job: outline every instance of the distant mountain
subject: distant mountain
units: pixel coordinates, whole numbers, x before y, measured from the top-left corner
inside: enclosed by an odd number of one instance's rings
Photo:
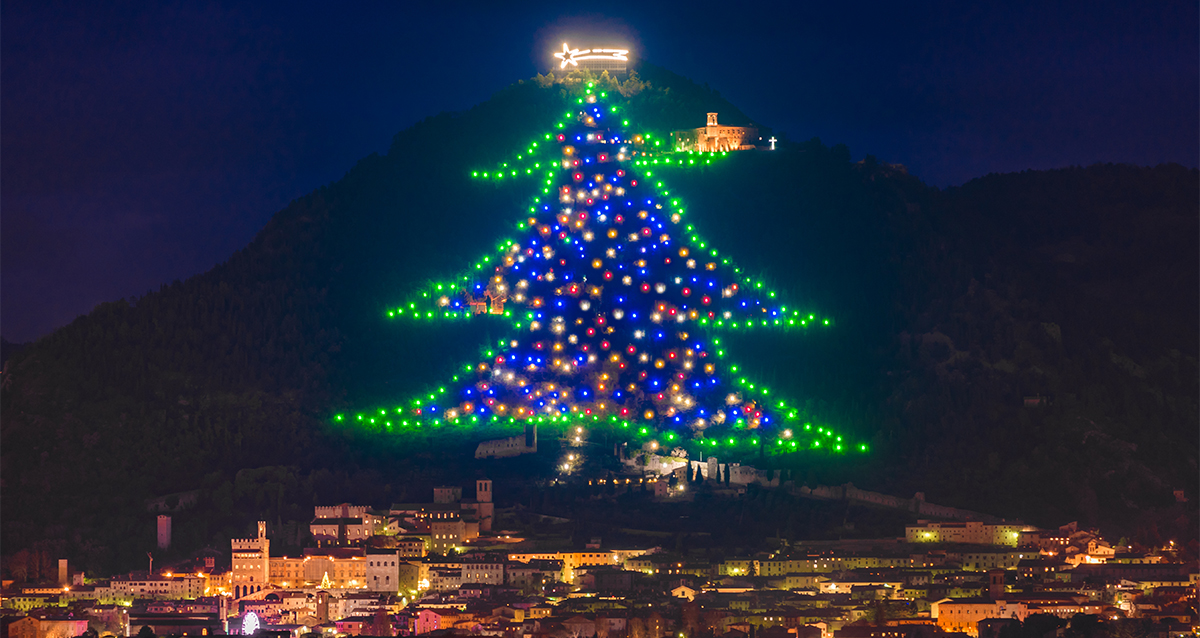
[[[736,153],[705,169],[661,169],[656,173],[687,203],[698,227],[744,267],[766,276],[798,303],[837,316],[834,328],[790,338],[729,337],[730,347],[748,372],[875,445],[865,462],[798,454],[789,461],[798,481],[854,483],[904,495],[924,490],[930,500],[1052,525],[1072,520],[1109,526],[1147,540],[1195,525],[1198,378],[1197,171],[1172,165],[1149,168],[1109,165],[985,177],[943,192],[871,157],[854,164],[848,149],[811,140],[769,152]],[[6,568],[32,578],[62,554],[93,572],[137,566],[154,544],[147,499],[200,488],[198,504],[177,511],[175,556],[206,545],[219,548],[259,516],[270,520],[279,547],[299,546],[312,503],[348,500],[384,505],[440,480],[469,481],[471,433],[396,438],[331,422],[335,411],[395,403],[446,377],[454,366],[474,359],[500,328],[484,321],[447,325],[388,322],[384,312],[429,278],[453,274],[508,235],[528,200],[532,182],[516,179],[500,185],[469,180],[470,171],[507,160],[567,107],[561,85],[515,84],[466,112],[438,114],[396,135],[388,153],[364,158],[340,180],[298,199],[279,212],[248,246],[214,269],[140,298],[109,302],[10,357],[0,381],[2,537]],[[717,93],[648,64],[639,71],[648,85],[627,100],[634,119],[657,133],[698,125],[709,110],[731,124],[752,121]],[[523,468],[498,464],[487,471],[519,476]],[[1173,490],[1184,489],[1188,504],[1176,504]]]

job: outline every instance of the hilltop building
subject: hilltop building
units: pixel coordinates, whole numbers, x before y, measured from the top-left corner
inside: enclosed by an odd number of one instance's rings
[[[475,454],[475,459],[492,458],[501,458],[517,456],[524,454],[537,452],[537,429],[536,424],[527,424],[523,435],[492,440],[484,441],[478,445]]]
[[[759,137],[757,128],[751,127],[723,126],[718,124],[718,113],[707,113],[707,125],[699,128],[671,132],[671,148],[677,152],[717,152],[747,150],[754,150]]]

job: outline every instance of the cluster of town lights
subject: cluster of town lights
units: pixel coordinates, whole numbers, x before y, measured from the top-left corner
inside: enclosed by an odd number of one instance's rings
[[[573,446],[583,442],[583,425],[604,426],[645,442],[784,451],[811,449],[868,451],[865,443],[853,445],[828,428],[804,422],[798,410],[741,374],[712,330],[797,329],[830,325],[830,319],[775,303],[776,292],[744,273],[685,222],[686,208],[648,171],[638,172],[643,158],[616,106],[606,104],[608,95],[589,86],[546,139],[530,143],[518,158],[531,163],[520,173],[545,175],[543,187],[517,225],[520,236],[502,241],[457,279],[431,283],[417,298],[386,313],[392,318],[464,319],[483,313],[509,323],[511,336],[498,341],[479,362],[464,365],[450,383],[400,406],[355,415],[353,420],[385,430],[466,425],[519,426],[525,422],[561,426]],[[569,473],[578,461],[569,457],[559,468]],[[645,143],[649,135],[633,136]]]

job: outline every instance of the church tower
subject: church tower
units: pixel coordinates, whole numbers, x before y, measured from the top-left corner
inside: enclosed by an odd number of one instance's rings
[[[492,481],[489,479],[480,479],[476,481],[476,491],[477,513],[479,520],[480,531],[491,531],[492,527],[494,512],[494,507],[492,491]]]

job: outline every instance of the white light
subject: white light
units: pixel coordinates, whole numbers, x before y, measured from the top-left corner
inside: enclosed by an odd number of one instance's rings
[[[578,60],[616,60],[627,61],[628,49],[605,49],[601,48],[580,50],[569,48],[567,43],[563,43],[563,51],[554,53],[554,57],[561,59],[560,68],[565,69],[570,65],[578,68]]]

